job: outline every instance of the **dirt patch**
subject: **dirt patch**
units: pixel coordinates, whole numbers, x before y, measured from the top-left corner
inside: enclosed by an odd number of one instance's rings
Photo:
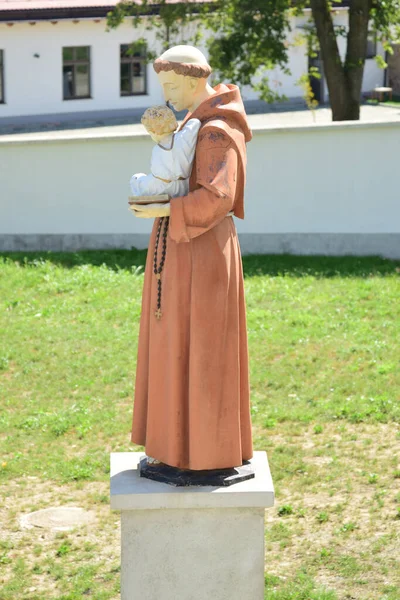
[[[322,434],[313,435],[313,428],[304,431],[302,461],[322,474],[322,481],[311,485],[311,490],[304,488],[300,477],[280,481],[275,507],[266,511],[266,566],[268,573],[287,579],[298,569],[307,565],[313,572],[317,582],[335,591],[339,599],[374,600],[380,597],[385,586],[400,586],[400,564],[398,552],[400,545],[400,521],[397,517],[400,500],[400,479],[393,476],[400,457],[400,442],[397,424],[346,424],[342,432],[337,432],[338,424],[324,424]],[[342,467],[339,477],[331,478],[329,470],[334,461],[333,455]],[[273,476],[273,461],[274,436],[269,432],[270,463]],[[292,507],[292,514],[279,515],[279,508],[285,505]],[[275,440],[282,445],[282,430]],[[328,446],[331,456],[315,456],[327,451]]]
[[[24,561],[26,582],[21,598],[59,598],[61,594],[59,583],[59,574],[64,571],[66,577],[74,570],[70,568],[72,559],[78,563],[82,560],[82,569],[94,563],[103,565],[98,574],[107,569],[107,564],[119,564],[120,548],[119,515],[110,511],[108,500],[108,484],[103,482],[87,482],[78,489],[77,484],[59,485],[32,477],[9,482],[5,502],[0,508],[0,521],[2,525],[2,539],[7,548],[5,555],[5,568],[0,580],[4,586],[15,576],[15,565],[21,557]],[[34,527],[26,530],[20,522],[22,516],[37,510],[58,506],[83,507],[94,516],[94,523],[81,526],[67,532],[60,532]],[[93,556],[87,551],[93,548]]]
[[[276,504],[266,511],[266,569],[269,574],[279,576],[283,581],[291,579],[300,568],[308,570],[318,583],[334,590],[340,600],[375,600],[381,596],[385,586],[400,586],[400,568],[398,552],[400,545],[400,519],[396,518],[400,501],[400,479],[393,476],[400,457],[400,442],[397,424],[324,424],[322,433],[315,435],[312,424],[293,435],[290,424],[284,423],[276,435],[273,430],[263,431],[268,441],[267,452],[274,479],[275,449],[290,446],[300,448],[301,459],[307,466],[307,471],[281,477],[276,484]],[[7,482],[5,500],[0,506],[0,519],[4,544],[1,583],[6,584],[16,577],[15,566],[19,558],[25,562],[24,589],[17,598],[37,600],[58,598],[69,589],[74,589],[77,568],[93,568],[92,580],[104,590],[112,582],[117,585],[120,556],[120,522],[118,513],[110,511],[108,482],[84,482],[59,485],[32,476]],[[79,506],[95,514],[96,522],[64,534],[36,528],[25,530],[20,526],[20,515],[33,511],[54,506]],[[109,600],[117,600],[119,594],[110,587]],[[278,511],[286,504],[293,510],[282,514]],[[293,460],[298,460],[298,453],[293,453]],[[257,435],[262,436],[262,429],[257,429]]]

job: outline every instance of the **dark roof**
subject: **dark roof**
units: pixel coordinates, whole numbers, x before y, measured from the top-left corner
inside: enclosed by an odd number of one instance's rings
[[[60,19],[95,17],[105,17],[109,11],[113,10],[120,0],[0,0],[0,22],[9,21],[26,21]],[[342,0],[344,1],[334,3],[333,7],[349,7],[349,0]],[[207,2],[211,2],[214,0],[188,0],[194,4],[201,4]],[[149,8],[149,12],[155,13],[159,9],[156,3]],[[167,0],[168,3],[176,4],[182,0]],[[140,0],[130,0],[130,2],[140,4]],[[296,4],[296,0],[292,1]]]
[[[109,11],[113,10],[120,0],[0,0],[0,21],[16,21],[29,20],[27,21],[42,20],[93,17],[105,17]],[[206,2],[211,0],[189,0],[196,4]],[[153,4],[151,12],[155,12],[158,8],[157,4]],[[179,3],[181,0],[168,0],[169,3],[174,4]],[[139,4],[141,0],[130,0]]]

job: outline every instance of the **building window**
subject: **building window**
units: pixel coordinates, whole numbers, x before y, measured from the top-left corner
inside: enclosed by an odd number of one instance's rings
[[[145,49],[134,50],[128,43],[120,46],[120,96],[139,95],[147,94],[146,88],[147,84],[146,79],[146,64]]]
[[[377,38],[375,33],[369,31],[367,41],[366,58],[373,58],[376,56],[377,52]]]
[[[90,98],[90,46],[81,46],[77,47],[63,47],[63,100]]]
[[[5,102],[4,97],[4,54],[3,50],[0,49],[0,103],[4,103]]]

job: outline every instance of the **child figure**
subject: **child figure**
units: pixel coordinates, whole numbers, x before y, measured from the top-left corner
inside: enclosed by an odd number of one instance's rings
[[[156,143],[152,151],[151,160],[151,173],[147,175],[139,172],[131,177],[130,184],[133,196],[150,196],[162,194],[167,194],[171,197],[185,196],[189,189],[189,180],[196,147],[198,133],[201,123],[199,119],[190,119],[180,131],[176,132],[178,125],[173,111],[166,106],[156,106],[148,108],[144,113],[141,121],[152,138]]]

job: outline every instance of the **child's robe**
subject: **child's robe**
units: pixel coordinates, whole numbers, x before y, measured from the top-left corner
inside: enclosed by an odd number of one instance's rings
[[[172,197],[185,195],[189,190],[189,182],[196,146],[198,133],[201,123],[198,119],[191,119],[178,132],[168,136],[153,147],[151,159],[151,173],[147,174],[139,173],[133,175],[130,181],[131,191],[134,196],[148,196],[160,194],[166,194]]]

